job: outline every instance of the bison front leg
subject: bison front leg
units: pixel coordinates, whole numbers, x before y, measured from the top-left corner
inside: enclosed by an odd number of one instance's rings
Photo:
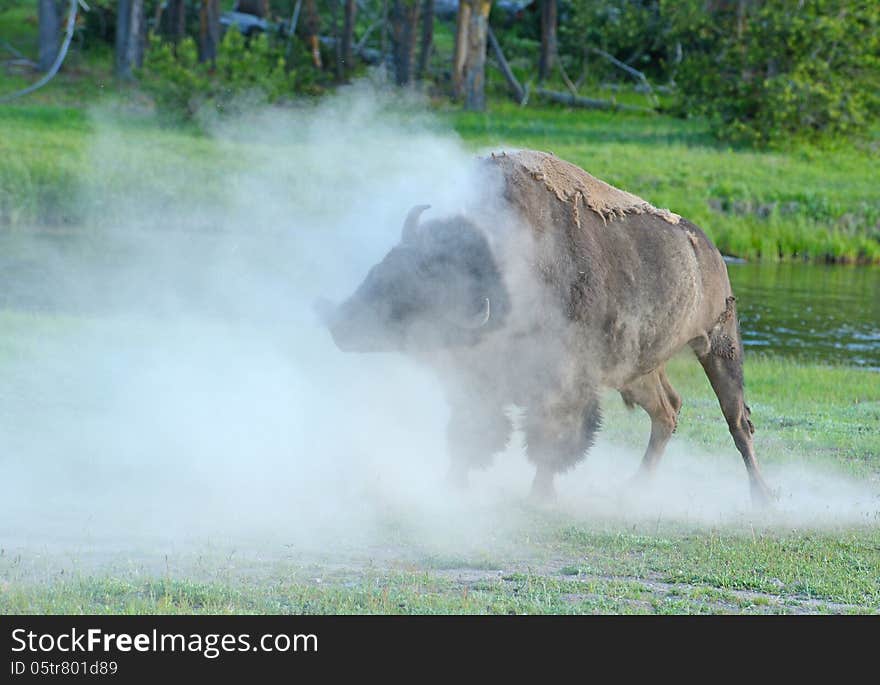
[[[463,488],[467,486],[469,471],[475,468],[484,468],[491,464],[494,454],[506,449],[512,430],[512,423],[502,407],[473,404],[454,404],[447,428],[447,444],[450,457],[449,481],[456,487]]]
[[[554,479],[556,474],[567,471],[583,458],[593,442],[600,423],[600,414],[598,398],[595,390],[585,393],[577,393],[572,396],[552,395],[535,406],[528,407],[524,428],[528,458],[537,468],[532,487],[532,498],[540,500],[548,500],[555,497]]]

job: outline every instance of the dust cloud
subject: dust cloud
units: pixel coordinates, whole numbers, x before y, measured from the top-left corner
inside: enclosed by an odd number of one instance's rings
[[[156,132],[132,135],[131,124],[97,111],[88,159],[92,172],[76,201],[91,220],[80,229],[17,236],[0,317],[0,538],[5,546],[140,548],[148,552],[169,543],[273,540],[332,553],[352,546],[381,545],[402,530],[425,545],[478,544],[520,519],[532,474],[517,434],[488,470],[476,474],[467,493],[446,487],[445,425],[449,410],[431,372],[396,354],[342,354],[316,319],[311,306],[317,297],[344,298],[399,238],[403,217],[414,204],[431,203],[430,216],[443,216],[485,202],[470,151],[413,96],[377,95],[371,85],[361,83],[310,107],[262,110],[231,120],[208,122],[212,135],[180,149],[179,139]],[[628,496],[622,484],[635,470],[641,455],[601,439],[581,466],[559,479],[558,511],[573,522],[598,518],[679,520],[714,525],[750,516],[746,476],[733,445],[724,457],[706,455],[674,438],[651,493]],[[775,467],[770,460],[766,473],[781,495],[776,517],[785,525],[873,521],[879,508],[876,488],[811,468]]]

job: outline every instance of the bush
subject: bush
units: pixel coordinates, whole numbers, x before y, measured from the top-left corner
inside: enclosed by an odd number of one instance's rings
[[[659,0],[559,0],[559,53],[571,55],[582,62],[587,61],[590,75],[601,80],[632,80],[626,74],[606,60],[585,53],[585,47],[600,48],[658,81],[668,81],[671,72],[670,65],[675,56],[674,43],[669,41],[670,28],[668,19],[661,14]]]
[[[558,32],[558,52],[573,79],[584,71],[592,82],[619,81],[631,82],[631,77],[605,59],[591,54],[588,48],[599,48],[645,73],[653,79],[666,82],[669,77],[671,56],[674,56],[674,46],[667,41],[670,31],[667,18],[661,14],[659,0],[557,0]],[[489,18],[508,58],[512,63],[524,59],[530,68],[536,67],[541,41],[541,14],[539,2],[533,2],[518,14],[511,15],[495,3]]]
[[[113,45],[115,39],[117,15],[117,0],[93,0],[88,3],[89,11],[80,13],[78,21],[79,26],[78,34],[82,48],[89,49],[105,45]]]
[[[207,107],[222,113],[234,111],[244,102],[275,102],[296,94],[318,94],[321,89],[312,70],[292,68],[288,65],[280,48],[274,48],[265,33],[246,39],[234,28],[224,34],[215,63],[199,62],[197,46],[192,38],[187,37],[175,46],[151,35],[150,48],[146,53],[143,67],[138,74],[142,90],[151,96],[160,112],[175,118],[193,118]]]
[[[825,136],[849,136],[867,131],[880,114],[880,5],[870,2],[849,2],[845,0],[803,0],[797,4],[786,0],[766,0],[760,3],[747,0],[678,0],[664,3],[664,11],[669,18],[675,38],[681,43],[684,57],[676,78],[681,94],[680,109],[689,113],[706,114],[718,136],[762,145],[797,138],[815,139]]]

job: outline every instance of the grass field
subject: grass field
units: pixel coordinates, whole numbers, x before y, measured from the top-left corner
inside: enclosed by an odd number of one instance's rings
[[[876,374],[841,368],[793,363],[772,358],[752,357],[748,361],[748,385],[757,431],[757,446],[771,479],[788,465],[827,470],[873,492],[876,506],[859,521],[835,524],[833,514],[814,525],[796,514],[794,521],[770,513],[750,512],[745,505],[745,478],[707,382],[692,359],[676,360],[669,374],[686,399],[675,444],[702,453],[705,467],[711,470],[713,457],[735,466],[729,477],[742,486],[743,510],[737,517],[715,524],[664,516],[662,509],[648,517],[587,513],[572,507],[534,508],[522,497],[514,497],[493,514],[503,521],[489,536],[432,544],[403,512],[390,511],[380,530],[367,539],[327,542],[317,551],[282,539],[236,541],[219,539],[180,544],[123,540],[115,542],[37,543],[5,547],[0,554],[0,611],[7,613],[192,613],[371,613],[880,613],[880,439],[875,428],[880,420],[880,388]],[[646,419],[637,412],[626,412],[617,398],[608,397],[602,445],[637,450],[647,434]],[[77,324],[72,320],[40,321],[5,314],[3,327],[13,332],[0,353],[0,371],[31,348],[30,339]],[[675,464],[675,451],[666,458],[667,469]]]
[[[181,542],[94,538],[87,529],[74,539],[30,538],[26,527],[0,539],[0,613],[880,613],[880,384],[878,373],[749,354],[746,367],[747,393],[757,431],[755,444],[772,486],[781,487],[781,511],[759,512],[747,508],[745,474],[708,383],[693,359],[674,360],[669,376],[685,400],[678,431],[660,471],[686,456],[709,474],[723,461],[743,503],[737,513],[713,522],[658,510],[632,517],[625,508],[577,503],[581,485],[573,485],[555,508],[534,507],[525,500],[526,486],[485,512],[495,529],[471,538],[452,525],[439,542],[427,538],[402,509],[390,508],[380,527],[365,538],[326,540],[317,547],[301,547],[279,533],[244,540],[213,537]],[[433,106],[426,128],[441,138],[460,138],[470,151],[503,145],[547,149],[604,179],[695,220],[727,254],[749,258],[880,262],[880,192],[877,151],[861,145],[760,152],[717,145],[699,120],[577,111],[493,101],[488,114],[464,114],[441,103]],[[224,207],[226,184],[253,159],[249,140],[214,138],[195,126],[167,127],[157,122],[136,90],[121,88],[110,79],[108,53],[74,55],[67,71],[40,93],[0,110],[0,246],[28,246],[28,236],[41,232],[82,233],[133,194],[147,206],[170,206],[182,194]],[[25,313],[0,309],[0,428],[15,424],[9,417],[29,387],[35,407],[64,405],[63,388],[31,382],[27,366],[43,354],[66,373],[64,344],[90,322],[76,314]],[[638,455],[648,435],[648,420],[612,395],[604,399],[604,429],[596,452]],[[32,49],[33,30],[22,2],[0,17],[0,33],[22,49]],[[802,512],[784,491],[797,469],[811,473],[828,499],[828,511],[814,497]],[[95,156],[95,142],[106,136],[109,131],[138,161],[134,167]],[[108,345],[136,345],[133,334],[101,321]],[[850,492],[868,493],[858,515],[839,516]],[[28,74],[0,75],[2,93],[29,83]],[[280,145],[273,153],[296,161],[297,147]],[[95,237],[86,248],[100,255],[103,248]],[[172,169],[186,168],[185,186]],[[290,521],[265,526],[282,532]],[[88,399],[100,405],[100,387]],[[480,507],[463,510],[479,517]]]
[[[169,572],[150,574],[129,560],[130,572],[81,572],[72,564],[53,568],[52,579],[38,580],[50,574],[26,569],[33,560],[21,557],[4,562],[0,609],[5,613],[429,613],[687,613],[876,613],[880,610],[878,536],[872,531],[818,532],[716,531],[673,529],[663,531],[545,520],[536,515],[526,533],[536,541],[519,545],[515,556],[499,553],[451,558],[414,555],[404,560],[377,562],[372,557],[349,558],[347,564],[281,558],[265,568],[256,568],[253,559],[205,554],[196,559],[173,557]]]
[[[474,149],[503,145],[549,150],[584,167],[597,176],[688,217],[703,227],[725,254],[750,259],[810,258],[818,260],[880,262],[880,194],[876,181],[877,158],[856,150],[771,152],[723,149],[707,140],[699,124],[660,117],[573,112],[562,109],[525,110],[497,102],[486,115],[441,112],[439,116]],[[87,210],[68,199],[77,197],[82,186],[98,181],[84,154],[97,124],[82,109],[32,105],[0,108],[0,225],[17,226],[84,223]],[[221,146],[196,131],[162,128],[148,118],[136,117],[120,124],[132,146],[146,148],[155,145],[174,150],[191,162],[198,159],[205,176],[197,186],[210,195],[213,177],[228,172],[237,155],[236,144],[227,141]],[[156,176],[141,179],[146,188],[162,183],[157,169]]]

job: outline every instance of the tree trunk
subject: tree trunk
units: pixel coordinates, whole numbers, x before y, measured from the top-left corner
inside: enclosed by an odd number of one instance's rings
[[[167,7],[163,16],[163,32],[172,42],[177,43],[181,41],[186,35],[186,0],[168,0]]]
[[[117,11],[116,47],[116,73],[121,78],[128,79],[132,78],[132,69],[142,66],[146,25],[143,0],[119,0]]]
[[[467,28],[466,54],[463,74],[464,96],[464,105],[466,110],[481,111],[485,110],[485,69],[487,42],[488,19],[491,6],[491,0],[460,0],[471,6]]]
[[[200,9],[199,54],[199,62],[213,61],[216,59],[220,41],[220,26],[219,22],[220,14],[219,0],[201,0]]]
[[[304,5],[305,14],[303,27],[306,38],[306,42],[311,52],[313,64],[318,69],[322,69],[322,62],[318,35],[320,22],[315,0],[305,0]]]
[[[395,82],[400,86],[407,86],[412,82],[414,73],[413,67],[419,14],[419,6],[420,0],[394,0],[391,15],[391,28],[393,63],[395,74]]]
[[[264,18],[268,15],[268,0],[238,0],[238,1],[235,7],[236,11]]]
[[[549,77],[552,71],[555,57],[557,53],[557,0],[541,0],[541,45],[538,81],[542,82]]]
[[[60,18],[56,0],[39,0],[39,45],[38,68],[41,72],[48,72],[52,66],[58,54],[60,33]]]
[[[346,76],[351,73],[354,66],[353,55],[354,31],[356,18],[357,6],[356,0],[345,0],[342,42],[342,57],[344,69]]]
[[[422,11],[422,26],[420,51],[417,70],[417,78],[421,80],[425,77],[433,48],[434,12],[434,0],[424,0]]]
[[[331,15],[335,68],[334,70],[336,83],[341,83],[344,79],[344,70],[343,53],[342,36],[340,31],[339,18],[339,3],[335,0],[330,0]]]
[[[471,11],[471,6],[467,0],[461,0],[458,7],[455,43],[453,56],[452,75],[453,95],[456,100],[462,99],[464,94],[464,72],[467,53],[467,37]]]

